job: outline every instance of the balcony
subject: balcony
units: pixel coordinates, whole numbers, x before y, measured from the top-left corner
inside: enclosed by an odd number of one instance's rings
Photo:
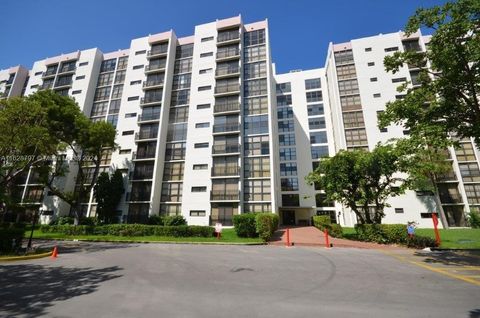
[[[147,114],[142,114],[138,115],[137,120],[138,123],[150,121],[158,121],[160,118],[160,113],[145,113]]]
[[[440,193],[440,200],[442,204],[463,204],[463,200],[460,194],[458,193]]]
[[[232,60],[240,58],[240,50],[237,48],[233,50],[230,50],[217,52],[216,57],[216,61],[218,62]]]
[[[213,126],[213,133],[219,134],[228,133],[239,133],[240,131],[240,124],[238,123],[229,123],[225,124],[218,124]]]
[[[150,193],[136,192],[128,192],[126,196],[126,201],[129,202],[149,202],[150,200]]]
[[[149,74],[158,72],[162,72],[165,71],[166,66],[162,64],[152,64],[154,65],[149,65],[145,66],[145,74]]]
[[[240,85],[238,84],[235,84],[231,85],[227,85],[219,86],[215,87],[215,95],[217,96],[230,95],[235,94],[239,94],[240,92]]]
[[[137,160],[135,161],[142,160],[154,160],[155,158],[155,153],[153,152],[144,152],[146,153],[140,152],[142,153],[133,152],[132,155],[132,160]]]
[[[49,82],[47,83],[43,83],[43,84],[39,86],[39,90],[52,89],[53,87],[53,82]]]
[[[130,180],[134,182],[137,181],[143,181],[152,180],[153,178],[153,171],[147,172],[141,171],[143,172],[140,172],[134,173],[130,179]]]
[[[224,78],[238,76],[240,75],[240,71],[239,67],[233,67],[231,68],[218,68],[215,73],[215,78]]]
[[[232,176],[239,176],[240,174],[240,168],[237,166],[213,166],[211,170],[211,176],[213,177]]]
[[[153,140],[157,140],[156,139],[158,135],[158,131],[149,131],[145,132],[135,133],[135,141]]]
[[[235,113],[240,112],[240,103],[230,103],[226,104],[218,104],[214,105],[214,114],[223,113],[231,113],[229,112]]]
[[[54,87],[55,89],[59,88],[63,88],[70,87],[72,86],[72,82],[73,82],[71,78],[70,80],[64,81],[58,81],[56,82]]]
[[[231,154],[236,154],[240,153],[240,144],[224,145],[216,145],[214,144],[212,148],[212,154],[216,155]]]
[[[165,47],[165,48],[153,50],[149,50],[147,53],[147,59],[150,59],[159,57],[163,57],[167,55],[168,53],[168,47]]]
[[[164,81],[144,81],[143,84],[142,89],[145,90],[149,89],[160,88],[164,86]]]
[[[59,74],[74,73],[76,71],[76,67],[74,64],[73,66],[69,66],[64,68],[62,68],[58,71],[58,75]]]
[[[156,98],[144,97],[140,99],[140,106],[153,105],[157,104],[161,104],[162,100],[161,98]]]
[[[240,196],[240,192],[237,190],[212,190],[211,193],[211,201],[239,201]]]
[[[56,69],[54,70],[48,70],[42,73],[42,78],[50,77],[54,77],[56,74],[57,70]]]
[[[218,37],[217,38],[217,46],[232,44],[241,42],[240,41],[240,32],[238,31],[234,31],[236,32],[231,32],[219,33]]]

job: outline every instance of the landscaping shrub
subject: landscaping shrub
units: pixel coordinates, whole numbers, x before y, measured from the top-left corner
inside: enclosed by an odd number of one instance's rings
[[[355,229],[358,235],[358,239],[362,241],[366,241],[379,243],[384,244],[405,244],[408,236],[407,234],[406,225],[400,224],[356,224]]]
[[[91,226],[99,224],[97,218],[93,217],[81,217],[79,221],[79,225],[86,225]]]
[[[68,224],[73,225],[74,223],[74,219],[73,217],[65,216],[61,216],[56,219],[57,220],[52,221],[50,225],[66,225]]]
[[[428,237],[416,235],[412,237],[408,237],[406,241],[407,246],[413,248],[423,248],[421,249],[428,247],[436,247],[437,245],[435,239]]]
[[[233,222],[236,234],[240,237],[250,237],[248,238],[258,237],[258,233],[256,231],[256,215],[253,213],[244,213],[246,214],[234,215],[233,218]]]
[[[467,217],[469,225],[473,228],[480,228],[480,214],[478,211],[474,211],[472,210],[468,215],[468,217]]]
[[[60,233],[66,235],[101,235],[124,236],[152,236],[187,237],[212,237],[214,233],[214,229],[207,226],[189,226],[185,225],[175,226],[146,225],[142,224],[109,224],[111,225],[89,226],[81,225],[77,226],[67,225],[42,225],[39,230],[44,233]]]
[[[164,217],[164,221],[163,225],[168,226],[174,226],[187,225],[187,222],[183,216],[179,215],[175,216],[168,216]]]
[[[159,215],[151,215],[148,219],[148,224],[151,225],[164,225],[164,217],[163,217]]]
[[[6,224],[0,224],[0,254],[9,254],[13,253],[17,251],[21,248],[25,230],[24,226],[17,226],[19,225],[4,223]]]
[[[278,222],[279,220],[278,215],[271,213],[257,213],[255,214],[256,220],[256,231],[261,239],[266,242],[267,241],[272,237],[273,233],[277,230],[278,226]]]
[[[330,236],[339,238],[343,237],[343,230],[340,224],[332,224],[331,221],[330,216],[322,215],[318,215],[320,216],[313,216],[313,223],[315,227],[322,231],[326,230],[327,229]]]

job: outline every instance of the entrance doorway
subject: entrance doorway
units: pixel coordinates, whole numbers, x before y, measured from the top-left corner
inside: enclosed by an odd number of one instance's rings
[[[283,210],[282,213],[282,217],[283,225],[288,225],[292,226],[296,225],[295,218],[295,211],[291,210]]]

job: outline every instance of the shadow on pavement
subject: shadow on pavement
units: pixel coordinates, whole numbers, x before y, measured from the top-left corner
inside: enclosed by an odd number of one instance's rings
[[[434,264],[452,265],[475,266],[480,266],[480,253],[477,251],[434,251],[426,253],[421,251],[415,252],[415,256],[419,256],[424,258],[423,262]]]
[[[286,229],[285,228],[281,228],[274,232],[274,233],[269,241],[272,242],[277,242],[282,241],[282,237],[286,231]]]
[[[5,317],[15,317],[21,315],[27,317],[37,317],[45,313],[47,308],[53,305],[53,302],[67,300],[74,297],[95,292],[102,282],[121,277],[122,275],[114,274],[123,269],[116,266],[98,269],[86,268],[49,267],[40,265],[26,264],[18,265],[0,266],[0,316]]]
[[[468,313],[470,313],[469,318],[480,318],[480,309],[475,309],[473,310],[472,310]]]

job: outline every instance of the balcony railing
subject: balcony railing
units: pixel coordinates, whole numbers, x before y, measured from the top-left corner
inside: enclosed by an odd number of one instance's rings
[[[156,158],[155,157],[155,153],[153,152],[149,152],[141,153],[133,152],[132,155],[132,160],[152,159]]]
[[[214,176],[237,176],[240,174],[240,170],[238,166],[213,166],[211,170],[211,175]]]
[[[238,32],[229,32],[227,33],[220,33],[217,38],[217,43],[220,43],[227,42],[235,40],[239,40],[240,36],[240,33]]]
[[[42,77],[45,77],[54,76],[57,72],[56,68],[55,70],[48,70],[44,72],[43,71]]]
[[[168,49],[166,46],[165,48],[150,50],[147,53],[147,57],[150,58],[156,56],[167,54],[168,50]]]
[[[146,65],[145,68],[145,72],[150,72],[158,70],[164,70],[166,66],[163,64],[154,64],[152,65]]]
[[[135,140],[156,139],[158,135],[158,131],[147,131],[149,132],[145,132],[135,133]]]
[[[235,153],[239,153],[240,151],[240,145],[238,144],[234,144],[236,145],[213,145],[212,149],[212,153],[215,154],[220,154]]]
[[[145,104],[156,103],[161,103],[161,97],[159,98],[144,97],[140,99],[140,103],[141,105]]]
[[[40,85],[39,89],[41,90],[54,88],[53,87],[53,82],[49,82],[51,83],[42,83],[44,84]]]
[[[235,74],[239,74],[240,70],[239,67],[230,67],[228,68],[221,68],[217,69],[215,74],[217,77],[220,76],[230,75]]]
[[[220,201],[224,201],[222,200],[229,201],[238,201],[240,197],[240,194],[238,190],[212,190],[211,193],[211,200]]]
[[[57,81],[55,85],[55,88],[60,87],[67,86],[71,86],[73,81],[70,79],[71,80],[61,81]]]
[[[218,124],[213,126],[213,132],[216,133],[232,132],[241,130],[240,129],[240,124],[238,123],[229,123],[225,124]]]
[[[160,113],[145,113],[147,114],[142,114],[138,115],[138,122],[147,121],[156,120],[160,119]]]
[[[140,171],[142,172],[137,172],[132,175],[131,180],[149,180],[153,178],[153,171],[148,172]]]
[[[214,113],[218,113],[236,111],[240,111],[240,103],[230,103],[226,104],[218,104],[214,105]]]
[[[231,84],[233,85],[229,85],[219,86],[215,87],[215,92],[216,94],[220,94],[234,92],[239,92],[240,90],[240,85],[236,84]]]
[[[463,200],[460,194],[444,194],[440,193],[440,199],[443,205],[444,204],[459,204],[463,203]]]
[[[147,81],[143,82],[143,87],[146,88],[151,87],[162,86],[164,85],[164,81],[160,81],[154,80],[156,81]]]
[[[61,68],[58,73],[59,74],[63,73],[74,72],[76,70],[76,66],[74,64],[73,66],[65,67],[66,68]]]
[[[224,59],[232,57],[239,57],[240,55],[240,51],[237,47],[236,49],[223,51],[217,52],[216,57],[217,60],[222,59]]]
[[[137,201],[144,202],[150,201],[150,193],[138,192],[129,192],[127,195],[127,201]]]

